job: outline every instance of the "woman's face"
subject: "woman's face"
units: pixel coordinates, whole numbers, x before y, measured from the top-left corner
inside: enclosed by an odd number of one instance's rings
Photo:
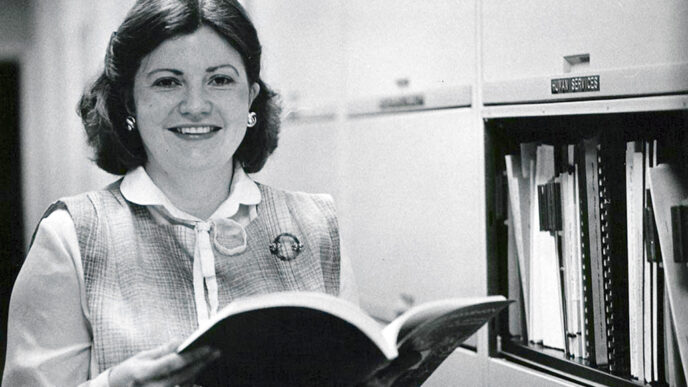
[[[241,56],[232,46],[211,28],[204,26],[193,33],[165,41],[143,59],[134,79],[134,100],[136,111],[136,121],[148,159],[145,167],[150,175],[171,175],[181,171],[199,172],[214,169],[231,170],[233,155],[240,144],[247,129],[247,116],[251,103],[260,90],[257,84],[249,84]]]

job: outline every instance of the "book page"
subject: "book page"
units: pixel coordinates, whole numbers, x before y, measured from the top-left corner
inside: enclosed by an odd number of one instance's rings
[[[411,352],[420,353],[420,360],[397,379],[392,386],[417,386],[427,379],[442,362],[465,340],[479,329],[491,318],[508,305],[511,301],[506,301],[502,295],[483,298],[480,303],[469,303],[463,307],[447,311],[446,307],[436,304],[424,310],[411,310],[390,325],[385,333],[391,336],[393,331],[398,331],[399,354],[401,358],[407,353]]]
[[[382,330],[386,340],[393,343],[397,346],[401,344],[405,337],[412,331],[425,322],[438,318],[450,312],[464,308],[469,306],[497,302],[508,302],[504,296],[498,295],[494,296],[444,299],[424,303],[411,308],[395,319]]]
[[[239,299],[221,310],[211,324],[204,326],[179,347],[180,352],[207,345],[221,350],[222,356],[200,377],[199,384],[205,386],[225,386],[229,380],[233,385],[329,385],[340,383],[352,385],[365,378],[378,368],[397,356],[396,346],[385,341],[381,326],[352,303],[328,295],[317,293],[282,292]]]
[[[395,345],[391,345],[382,334],[382,326],[369,316],[356,305],[340,298],[316,292],[281,292],[247,297],[236,300],[219,311],[216,316],[200,327],[178,347],[177,352],[182,352],[214,325],[230,316],[256,310],[280,307],[299,307],[319,310],[340,318],[347,321],[357,327],[371,339],[389,359],[396,357]]]

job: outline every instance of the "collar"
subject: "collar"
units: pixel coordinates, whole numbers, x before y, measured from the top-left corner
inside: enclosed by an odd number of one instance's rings
[[[121,192],[125,199],[135,204],[146,206],[152,206],[163,209],[175,218],[190,221],[200,221],[202,220],[177,208],[155,184],[141,165],[135,169],[129,171],[124,177],[120,187]],[[208,219],[230,218],[237,214],[241,205],[252,206],[259,204],[261,200],[261,193],[257,185],[245,172],[239,163],[235,163],[234,173],[228,197]]]

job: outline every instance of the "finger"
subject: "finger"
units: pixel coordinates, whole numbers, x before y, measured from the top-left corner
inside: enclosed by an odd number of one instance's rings
[[[415,351],[408,351],[396,359],[387,367],[378,372],[374,377],[385,384],[388,382],[392,382],[401,374],[422,360],[422,354]]]
[[[201,361],[213,355],[215,351],[211,347],[205,346],[183,354],[171,353],[164,356],[154,361],[150,366],[154,376],[163,377],[174,374],[185,368],[191,364]]]
[[[399,368],[404,369],[410,368],[417,364],[423,357],[421,353],[417,351],[409,350],[399,358]]]
[[[186,384],[191,385],[197,379],[201,372],[221,356],[219,351],[213,351],[210,355],[190,364],[176,373],[169,376],[167,382],[177,385],[184,385]]]

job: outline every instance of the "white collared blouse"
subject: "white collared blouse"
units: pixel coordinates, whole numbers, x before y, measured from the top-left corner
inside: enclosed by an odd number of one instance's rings
[[[61,209],[53,212],[40,223],[34,241],[20,272],[13,290],[9,315],[6,362],[3,377],[3,385],[51,386],[56,385],[108,386],[109,369],[97,375],[97,365],[91,350],[92,339],[81,257],[74,222],[66,210]],[[150,178],[142,166],[126,174],[121,185],[121,192],[128,201],[148,208],[157,223],[182,222],[195,225],[197,236],[194,253],[193,282],[198,322],[203,323],[217,311],[217,286],[214,280],[214,256],[210,244],[210,223],[215,222],[237,222],[243,229],[257,216],[256,206],[261,202],[261,194],[257,184],[237,165],[228,197],[208,219],[202,220],[176,208]],[[353,272],[349,260],[341,254],[340,297],[358,303],[358,297]]]

